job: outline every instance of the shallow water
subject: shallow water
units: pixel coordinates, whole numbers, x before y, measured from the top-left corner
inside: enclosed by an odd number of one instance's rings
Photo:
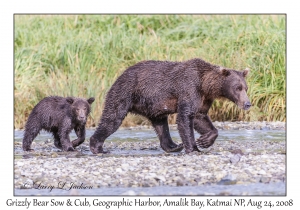
[[[285,131],[279,130],[219,130],[219,135],[217,141],[229,140],[233,139],[239,141],[248,140],[255,141],[268,140],[281,141],[285,141]],[[158,140],[155,132],[151,129],[137,130],[123,129],[119,129],[104,141],[106,142],[109,141],[115,142],[113,141],[122,141],[126,142],[135,141]],[[52,139],[52,136],[49,132],[41,131],[39,135],[35,139],[34,141],[44,141],[48,139]],[[17,141],[21,141],[23,137],[24,131],[16,130],[14,134],[14,139]],[[180,140],[179,134],[177,130],[170,130],[170,134],[173,140]],[[86,132],[86,138],[90,138],[92,134],[93,134],[95,130],[87,129]],[[77,138],[75,133],[73,130],[70,135],[70,139],[74,139]],[[195,138],[197,138],[201,135],[195,132]]]
[[[219,135],[216,142],[221,141],[227,141],[232,140],[240,142],[245,141],[285,141],[285,131],[281,130],[219,130]],[[159,143],[159,141],[154,130],[150,129],[137,130],[125,129],[121,129],[118,130],[105,140],[104,149],[106,145],[117,143],[128,143],[133,142],[137,143],[139,142],[143,143],[148,142],[155,142]],[[159,155],[166,154],[160,147],[151,148],[142,146],[138,148],[131,148],[123,149],[117,148],[113,149],[109,149],[110,153],[106,155],[106,157],[115,156],[121,156],[136,155],[140,156]],[[50,132],[41,131],[34,141],[38,142],[42,142],[50,139],[53,142],[53,138]],[[175,142],[181,142],[181,140],[178,131],[174,129],[170,129],[170,134],[172,138]],[[14,139],[19,142],[22,141],[24,131],[16,130]],[[79,157],[84,157],[87,155],[93,155],[89,149],[81,149],[82,156]],[[86,132],[86,138],[90,138],[93,134],[95,130],[87,129]],[[70,135],[71,140],[78,138],[73,130]],[[14,150],[19,154],[23,154],[23,152],[20,147]],[[60,150],[54,147],[50,151],[59,152]],[[199,134],[195,132],[195,139],[199,138]],[[203,151],[210,150],[208,149],[204,149]],[[18,155],[14,157],[18,158]]]

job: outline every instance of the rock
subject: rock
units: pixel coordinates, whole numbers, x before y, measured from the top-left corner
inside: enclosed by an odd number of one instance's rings
[[[34,154],[25,154],[21,157],[24,159],[29,159],[34,157]]]
[[[129,166],[129,164],[121,164],[121,166],[123,169],[127,169]]]
[[[252,170],[246,169],[245,168],[245,172],[250,176],[253,176],[252,172],[250,171]]]
[[[266,173],[264,170],[260,170],[258,173],[258,174],[263,175],[267,174]]]
[[[44,141],[44,145],[45,144],[51,143],[51,139],[48,139]]]
[[[221,196],[226,196],[231,195],[231,193],[227,191],[223,191],[218,194]]]
[[[81,146],[81,149],[85,151],[89,151],[90,150],[88,146]]]
[[[151,187],[149,183],[148,182],[144,182],[143,184],[142,182],[142,187]]]
[[[222,180],[217,183],[219,185],[233,185],[237,183],[236,176],[231,174],[227,174],[226,176],[221,179]]]
[[[199,152],[198,151],[194,151],[189,153],[186,155],[192,156],[199,155]]]
[[[176,181],[176,186],[184,186],[184,182],[180,179]]]
[[[230,158],[230,162],[233,164],[235,164],[239,162],[241,158],[241,155],[240,154],[236,154]]]
[[[244,155],[243,151],[240,149],[236,149],[229,151],[233,154],[240,154],[241,156]]]
[[[52,158],[54,158],[58,157],[58,154],[55,152],[54,151],[51,155]]]
[[[157,176],[156,173],[148,173],[148,176],[152,178],[156,177]]]
[[[231,128],[227,125],[226,124],[223,128],[225,129],[223,130],[229,130]]]
[[[261,177],[260,180],[261,183],[269,183],[271,179],[270,177]]]
[[[159,176],[161,175],[155,177],[156,180],[160,180],[164,182],[166,181],[165,177],[163,176]]]
[[[22,162],[18,161],[16,164],[21,167],[24,166],[24,162]]]
[[[121,173],[123,172],[121,168],[116,168],[116,172]]]
[[[91,173],[96,176],[100,175],[101,174],[97,171],[95,171]]]

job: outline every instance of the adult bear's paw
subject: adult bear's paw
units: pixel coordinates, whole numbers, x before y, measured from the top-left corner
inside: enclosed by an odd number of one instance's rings
[[[216,129],[211,131],[207,133],[206,133],[196,140],[196,145],[199,147],[203,148],[207,148],[213,145],[215,141],[218,136],[218,132]]]
[[[93,136],[90,139],[90,149],[93,154],[103,153],[106,154],[104,153],[109,153],[109,151],[104,151],[103,148],[103,142],[101,142],[97,141]]]
[[[180,152],[184,149],[184,145],[181,143],[179,144],[178,145],[166,148],[163,148],[165,152],[166,151],[167,153],[176,152]]]

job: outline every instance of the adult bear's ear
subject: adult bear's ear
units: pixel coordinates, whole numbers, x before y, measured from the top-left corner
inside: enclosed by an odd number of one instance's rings
[[[223,68],[225,67],[220,67],[219,70],[222,75],[227,77],[228,76],[231,74],[230,71],[230,70]]]
[[[96,98],[92,97],[88,99],[87,100],[89,104],[91,104],[96,100],[94,99]]]
[[[246,77],[248,74],[250,70],[251,69],[247,68],[243,71],[243,77]]]
[[[72,97],[67,97],[66,100],[69,104],[73,104],[74,100]]]

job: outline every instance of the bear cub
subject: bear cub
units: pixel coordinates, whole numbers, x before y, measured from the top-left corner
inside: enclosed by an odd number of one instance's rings
[[[54,145],[58,148],[64,151],[74,151],[74,148],[78,146],[84,142],[85,138],[85,125],[89,114],[91,110],[91,104],[96,100],[92,97],[87,99],[72,97],[49,96],[41,100],[33,109],[29,116],[25,126],[25,130],[22,147],[24,151],[32,151],[31,146],[32,142],[42,129],[52,133],[54,138]],[[69,136],[69,135],[73,128],[78,138],[71,142]]]

